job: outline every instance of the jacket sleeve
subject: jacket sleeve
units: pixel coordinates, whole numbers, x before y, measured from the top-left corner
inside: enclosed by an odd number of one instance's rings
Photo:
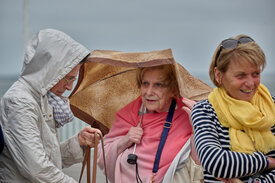
[[[43,146],[39,129],[41,124],[41,117],[37,114],[40,114],[40,107],[36,103],[31,101],[27,99],[18,98],[14,97],[15,98],[10,98],[6,101],[5,110],[5,117],[8,122],[5,135],[7,147],[15,164],[21,175],[27,179],[31,182],[35,182],[68,183],[76,183],[76,181],[72,178],[66,175],[58,168],[52,163]]]
[[[211,174],[215,177],[220,178],[231,178],[247,176],[260,172],[267,168],[268,162],[267,157],[263,153],[259,152],[254,152],[253,154],[249,154],[230,151],[228,147],[224,149],[225,142],[222,147],[222,142],[225,138],[223,137],[227,135],[223,133],[223,127],[218,125],[219,123],[213,108],[202,104],[203,103],[198,103],[193,108],[191,116],[194,128],[195,134],[195,144],[198,154],[200,160],[205,170]],[[219,139],[222,137],[223,139]]]
[[[76,163],[83,161],[84,153],[83,149],[80,145],[78,139],[78,134],[76,134],[76,135],[67,140],[62,143],[61,144],[62,162],[63,169],[64,168],[68,167]]]

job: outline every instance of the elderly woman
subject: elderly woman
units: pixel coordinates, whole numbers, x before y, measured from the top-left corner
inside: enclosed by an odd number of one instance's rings
[[[260,76],[266,63],[264,53],[255,41],[249,37],[244,35],[240,35],[236,37],[224,40],[217,48],[212,60],[209,71],[210,77],[216,87],[210,94],[207,99],[196,104],[192,110],[192,119],[195,135],[195,144],[199,158],[205,170],[204,173],[205,182],[256,182],[275,183],[275,135],[275,104],[274,106],[275,96],[271,97],[270,93],[264,85],[260,83]]]
[[[2,126],[5,144],[2,154],[0,156],[0,183],[15,182],[26,183],[35,182],[39,182],[58,183],[56,182],[76,183],[76,180],[62,172],[62,168],[81,162],[83,158],[83,151],[87,146],[94,147],[93,141],[94,133],[100,131],[90,127],[86,127],[77,134],[61,143],[59,140],[58,128],[72,121],[74,117],[68,104],[68,99],[64,96],[64,92],[72,90],[74,81],[75,81],[81,66],[89,54],[89,51],[82,45],[74,40],[66,34],[58,30],[50,29],[44,29],[35,34],[27,46],[24,58],[23,68],[18,80],[11,86],[1,99],[0,104],[0,126]]]
[[[179,99],[179,90],[175,74],[174,66],[170,64],[158,66],[141,68],[137,70],[137,84],[140,89],[141,96],[136,99],[117,112],[116,118],[110,131],[104,138],[105,142],[105,147],[107,167],[107,174],[110,181],[118,183],[133,182],[162,182],[168,169],[179,152],[183,153],[187,151],[181,151],[185,145],[190,147],[190,138],[192,134],[192,127],[189,118],[188,113],[182,108],[187,106]],[[103,158],[100,150],[98,161],[100,167],[103,168]],[[192,182],[189,174],[186,182]],[[184,100],[188,105],[193,102],[188,100]],[[195,158],[194,151],[191,155]],[[176,165],[171,165],[178,167],[177,162]],[[198,177],[198,182],[201,180]]]

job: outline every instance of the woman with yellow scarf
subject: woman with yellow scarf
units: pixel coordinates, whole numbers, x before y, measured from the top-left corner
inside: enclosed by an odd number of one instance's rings
[[[268,90],[264,85],[260,83],[260,76],[266,64],[265,56],[262,50],[259,46],[252,38],[245,35],[238,35],[237,37],[224,40],[218,46],[212,59],[209,71],[210,78],[216,87],[210,94],[207,99],[199,102],[193,107],[191,116],[194,128],[195,136],[195,144],[198,155],[204,170],[204,176],[205,182],[240,182],[259,183],[257,182],[271,183],[275,182],[275,102],[275,96],[271,96]]]

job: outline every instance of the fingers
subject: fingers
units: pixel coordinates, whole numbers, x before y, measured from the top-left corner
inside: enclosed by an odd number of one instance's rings
[[[186,105],[181,108],[188,114],[190,120],[191,118],[191,113],[193,106],[197,103],[194,101],[186,98],[182,98],[182,102]]]
[[[188,115],[189,117],[191,114],[191,109],[185,106],[182,107],[182,108]]]
[[[131,144],[134,143],[139,144],[141,140],[141,138],[143,134],[143,129],[139,127],[131,127],[129,131],[128,132],[127,137],[128,135],[128,140]]]
[[[94,137],[95,133],[97,133],[101,135],[102,135],[101,131],[99,129],[93,128],[89,126],[86,127],[79,132],[78,137],[79,142],[80,146],[85,146],[94,147]]]
[[[194,161],[197,165],[201,165],[201,164],[198,157],[197,152],[194,145],[194,137],[192,134],[191,139],[191,151],[190,155]]]
[[[219,180],[224,182],[225,183],[243,183],[243,181],[239,180],[241,179],[235,178],[230,178],[232,179],[224,178],[216,178]]]
[[[90,127],[91,126],[88,126],[83,129],[83,130],[88,132],[89,133],[93,133],[91,134],[97,133],[101,135],[102,135],[102,133],[99,129]]]
[[[182,101],[191,111],[193,107],[196,103],[195,101],[185,98],[182,98]]]
[[[272,169],[271,170],[275,169],[275,158],[273,158],[269,156],[267,157],[269,161],[269,165],[268,169]]]

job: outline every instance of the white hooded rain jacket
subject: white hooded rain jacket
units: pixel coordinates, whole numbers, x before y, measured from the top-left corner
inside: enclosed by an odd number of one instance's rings
[[[70,177],[62,172],[62,168],[82,161],[83,157],[83,151],[79,144],[77,135],[60,144],[53,114],[53,109],[48,103],[48,99],[46,93],[60,80],[68,73],[84,58],[89,54],[88,50],[65,34],[59,31],[50,29],[46,29],[41,31],[32,39],[25,52],[23,68],[19,78],[5,94],[1,100],[0,107],[0,120],[3,130],[6,144],[3,152],[0,156],[0,182],[4,183],[18,182],[22,183],[29,182],[68,183],[77,182]]]

